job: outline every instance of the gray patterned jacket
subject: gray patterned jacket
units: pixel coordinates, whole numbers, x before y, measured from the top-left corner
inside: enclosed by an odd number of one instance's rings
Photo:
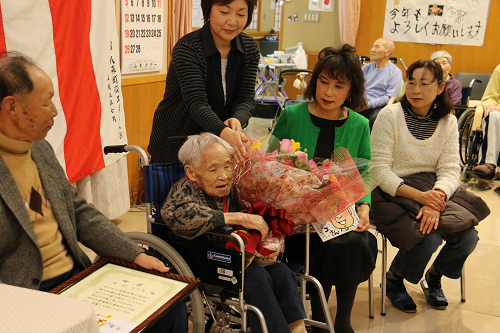
[[[175,235],[187,239],[192,239],[201,235],[206,232],[225,225],[224,215],[222,209],[222,202],[216,202],[202,191],[195,183],[187,178],[183,178],[174,185],[167,196],[161,210],[161,215],[163,220]],[[238,209],[233,205],[237,202],[228,198],[227,206],[229,211],[237,211]]]
[[[143,250],[91,204],[87,203],[84,199],[78,196],[75,188],[70,184],[49,143],[43,139],[32,144],[31,155],[37,167],[43,187],[50,202],[56,219],[68,250],[71,254],[76,264],[86,268],[92,263],[79,246],[78,241],[92,249],[99,255],[105,257],[112,257],[127,261],[133,261]],[[16,183],[3,159],[0,156],[0,283],[8,284],[33,289],[38,289],[43,275],[43,262],[41,254],[29,215]]]

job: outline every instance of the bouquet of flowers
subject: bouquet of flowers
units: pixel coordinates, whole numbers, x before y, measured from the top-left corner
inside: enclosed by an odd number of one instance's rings
[[[253,209],[253,206],[264,207],[266,212],[260,213],[269,223],[272,233],[259,243],[262,254],[257,250],[254,260],[264,266],[275,262],[274,258],[284,250],[283,234],[291,236],[292,232],[304,229],[299,227],[311,223],[330,220],[369,193],[364,181],[356,165],[345,147],[334,151],[330,160],[326,160],[318,164],[308,158],[307,152],[300,151],[300,143],[285,139],[281,141],[280,150],[272,153],[262,153],[256,149],[251,149],[247,157],[247,161],[239,167],[234,185],[239,199],[244,206],[249,207],[249,213],[255,213],[262,208]],[[272,211],[270,218],[266,218],[267,210]],[[272,255],[262,248],[272,251]]]
[[[235,187],[241,202],[247,206],[260,200],[264,205],[286,210],[286,219],[291,220],[294,227],[319,221],[330,220],[369,193],[361,174],[346,148],[340,148],[334,151],[330,160],[326,160],[319,164],[308,158],[307,152],[300,151],[300,143],[285,139],[281,141],[280,151],[263,154],[256,149],[252,149],[248,155],[247,162],[240,167],[235,183]]]

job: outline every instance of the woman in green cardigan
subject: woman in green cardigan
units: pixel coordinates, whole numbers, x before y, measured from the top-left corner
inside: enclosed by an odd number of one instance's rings
[[[281,114],[270,139],[268,153],[278,149],[282,139],[293,139],[301,144],[301,149],[307,149],[308,155],[316,160],[329,159],[336,148],[345,147],[353,158],[371,159],[370,146],[370,134],[368,120],[352,110],[363,110],[366,103],[364,95],[364,79],[356,49],[345,43],[340,49],[328,47],[319,52],[318,61],[313,71],[310,83],[304,96],[312,101],[287,107]],[[368,231],[369,225],[370,193],[357,203],[356,208],[360,221],[358,228],[339,237],[323,242],[317,234],[311,234],[310,252],[310,274],[321,282],[328,300],[333,285],[335,285],[337,300],[337,310],[334,327],[336,333],[353,332],[350,317],[358,284],[368,279],[375,266],[377,251],[376,238]],[[296,263],[304,260],[305,234],[296,234],[287,239],[285,255],[288,261]],[[315,288],[309,288],[310,293],[313,319],[320,321],[325,321],[319,297]],[[313,332],[326,332],[325,330],[314,328]]]

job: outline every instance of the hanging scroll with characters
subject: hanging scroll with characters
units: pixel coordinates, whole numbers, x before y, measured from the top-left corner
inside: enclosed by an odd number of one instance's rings
[[[392,41],[438,44],[448,44],[478,46],[482,46],[488,17],[489,6],[490,0],[387,0],[383,36],[394,40]]]

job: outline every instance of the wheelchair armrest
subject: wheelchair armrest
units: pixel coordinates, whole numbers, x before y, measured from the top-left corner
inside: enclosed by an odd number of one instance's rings
[[[474,130],[482,129],[482,121],[483,117],[484,109],[482,105],[479,105],[476,107],[474,119],[472,127],[473,131]]]
[[[234,230],[233,226],[229,225],[225,225],[225,226],[220,227],[212,230],[206,233],[216,234],[229,235],[234,231]]]

